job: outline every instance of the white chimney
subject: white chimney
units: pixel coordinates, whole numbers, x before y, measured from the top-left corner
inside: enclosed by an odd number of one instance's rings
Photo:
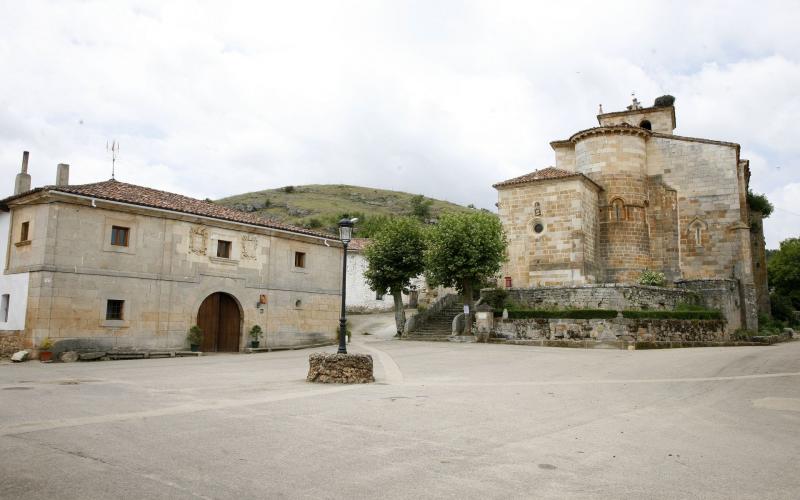
[[[16,195],[31,190],[31,176],[27,172],[28,166],[29,152],[24,150],[23,155],[21,172],[16,175],[15,182],[14,194]]]
[[[60,163],[57,167],[56,186],[65,186],[69,185],[69,164]]]

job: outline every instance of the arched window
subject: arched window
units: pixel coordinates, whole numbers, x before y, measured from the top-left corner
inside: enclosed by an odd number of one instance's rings
[[[687,231],[687,239],[694,242],[694,247],[703,247],[703,239],[704,233],[707,229],[707,224],[703,221],[696,217],[689,225]]]
[[[652,126],[650,121],[646,120],[642,120],[639,125],[640,127],[648,130],[652,130]]]
[[[623,200],[619,198],[615,198],[615,199],[611,201],[611,205],[610,216],[611,220],[618,222],[624,220],[625,216],[625,205]]]

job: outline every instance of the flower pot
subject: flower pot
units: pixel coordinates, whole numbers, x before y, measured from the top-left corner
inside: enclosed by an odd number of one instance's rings
[[[251,342],[251,348],[258,348],[261,342],[254,340],[252,341]]]
[[[50,351],[40,351],[39,354],[39,358],[40,362],[51,362],[53,353]]]
[[[190,348],[191,352],[198,352],[200,346],[197,344],[190,344]]]

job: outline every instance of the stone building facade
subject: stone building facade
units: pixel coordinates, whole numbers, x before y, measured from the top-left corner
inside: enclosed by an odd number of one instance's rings
[[[0,291],[10,296],[9,322],[0,324],[0,334],[18,336],[25,347],[36,347],[45,339],[82,339],[83,345],[105,349],[120,348],[185,349],[187,329],[197,323],[205,332],[203,351],[238,351],[247,346],[249,328],[258,324],[265,333],[260,346],[289,348],[335,341],[341,294],[341,243],[323,234],[283,225],[205,201],[112,180],[93,184],[68,185],[66,168],[60,167],[59,184],[30,190],[30,179],[17,186],[17,194],[0,201],[7,238],[0,246],[6,253]]]
[[[768,311],[765,276],[757,273],[765,268],[762,227],[751,226],[751,214],[745,198],[750,174],[748,161],[740,158],[740,146],[734,143],[675,135],[676,119],[674,106],[642,108],[636,100],[626,111],[598,114],[599,126],[574,133],[569,139],[553,141],[556,165],[496,184],[499,215],[509,240],[508,257],[503,273],[505,283],[515,287],[566,287],[605,283],[634,284],[644,269],[664,272],[669,284],[686,284],[694,280],[737,280],[736,300],[741,315],[727,319],[733,327],[756,328],[758,304]]]

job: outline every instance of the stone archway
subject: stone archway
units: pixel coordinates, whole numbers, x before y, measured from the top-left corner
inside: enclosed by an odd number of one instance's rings
[[[200,348],[204,352],[238,352],[241,334],[241,310],[235,298],[227,293],[218,292],[210,295],[200,305],[197,316],[197,325],[203,330],[203,341]]]

